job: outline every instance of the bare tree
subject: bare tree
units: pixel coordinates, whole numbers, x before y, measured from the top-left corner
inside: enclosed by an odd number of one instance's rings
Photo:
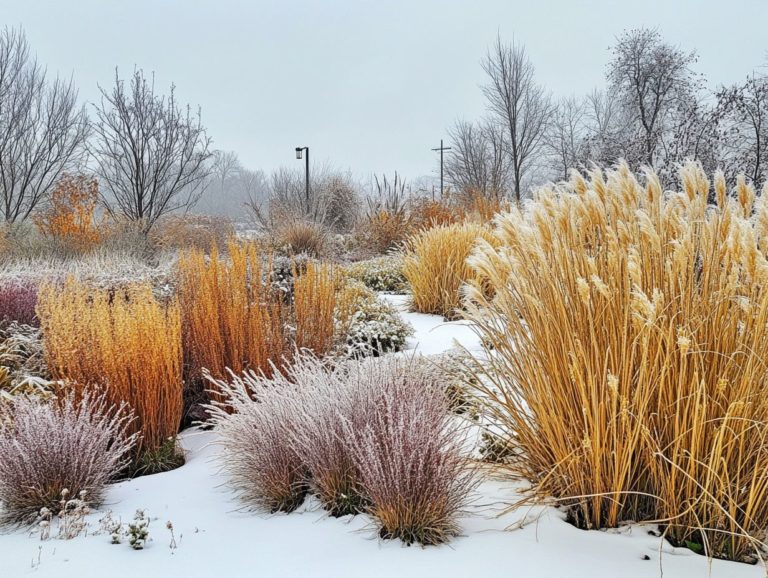
[[[236,152],[231,151],[216,150],[212,152],[212,164],[211,171],[220,184],[220,188],[224,188],[227,181],[238,174],[243,168]]]
[[[49,83],[46,71],[31,53],[23,30],[5,28],[0,34],[0,185],[1,217],[8,223],[26,219],[49,194],[59,176],[82,160],[83,145],[88,133],[88,124],[84,108],[77,105],[77,92],[71,80],[66,81],[56,78]]]
[[[507,132],[506,144],[510,158],[512,185],[517,202],[522,198],[524,182],[532,169],[532,164],[542,149],[550,113],[552,108],[550,96],[534,79],[534,67],[528,58],[524,47],[514,43],[504,45],[499,36],[481,64],[488,77],[488,82],[482,89],[488,100],[490,109]]]
[[[506,132],[502,126],[495,122],[487,120],[476,123],[458,120],[448,132],[451,140],[451,148],[445,167],[445,173],[449,183],[463,195],[480,194],[487,197],[500,198],[506,193],[510,180],[510,164],[505,145],[505,136]]]
[[[697,58],[695,52],[686,52],[665,42],[657,30],[641,28],[625,32],[618,39],[612,50],[613,57],[608,66],[607,77],[610,87],[609,98],[614,98],[625,110],[636,132],[634,140],[639,141],[641,148],[639,156],[641,162],[654,167],[658,159],[657,154],[663,139],[667,137],[670,125],[674,124],[674,115],[685,102],[694,98],[700,86],[700,79],[690,68]]]
[[[755,183],[761,183],[765,178],[768,167],[768,78],[752,74],[744,83],[722,88],[717,92],[717,115],[722,121],[725,134],[725,148],[723,162],[732,174],[738,171],[745,173]]]
[[[568,179],[569,171],[574,168],[583,168],[587,160],[587,144],[586,109],[584,101],[572,96],[560,100],[553,109],[546,143],[552,157],[552,162],[556,178]]]
[[[193,115],[189,106],[180,109],[175,98],[173,84],[167,97],[155,94],[154,76],[149,83],[141,70],[136,69],[127,87],[116,72],[115,85],[110,93],[101,87],[102,98],[99,105],[95,105],[96,119],[94,127],[96,137],[91,148],[96,164],[96,171],[104,191],[104,201],[110,214],[119,215],[141,224],[142,230],[147,233],[162,215],[175,211],[190,209],[199,200],[210,172],[210,139],[202,125],[200,111]]]

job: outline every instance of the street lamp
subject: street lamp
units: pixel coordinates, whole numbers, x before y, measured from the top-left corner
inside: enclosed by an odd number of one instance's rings
[[[297,160],[301,160],[303,151],[306,151],[305,164],[305,191],[306,211],[308,216],[310,212],[310,196],[309,173],[309,147],[295,147],[296,157]]]

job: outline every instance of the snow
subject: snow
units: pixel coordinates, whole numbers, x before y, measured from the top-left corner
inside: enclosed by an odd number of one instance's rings
[[[68,541],[53,539],[41,543],[37,533],[18,531],[0,537],[0,578],[29,576],[66,578],[160,576],[193,578],[246,577],[438,577],[487,578],[507,576],[528,577],[660,577],[701,577],[708,576],[735,578],[764,576],[763,567],[714,560],[710,569],[708,560],[685,549],[676,549],[649,534],[649,528],[634,526],[612,531],[581,531],[566,523],[561,512],[549,507],[524,508],[498,516],[506,504],[516,500],[515,485],[509,481],[490,480],[483,483],[461,523],[463,535],[444,547],[404,547],[400,542],[380,540],[366,515],[336,519],[326,516],[311,498],[298,512],[268,516],[243,510],[228,491],[215,463],[214,433],[189,430],[181,435],[188,462],[178,470],[115,484],[108,490],[108,504],[92,515],[91,530],[98,530],[98,519],[109,509],[124,522],[132,520],[136,508],[147,509],[151,518],[149,543],[145,550],[135,552],[126,544],[112,545],[108,534],[85,535]],[[416,332],[409,346],[425,354],[437,353],[451,347],[454,339],[470,349],[478,348],[478,340],[466,323],[445,323],[439,317],[406,313]],[[178,547],[172,551],[166,522],[172,520]],[[397,306],[404,307],[403,297],[388,296]],[[504,530],[525,521],[521,529]]]

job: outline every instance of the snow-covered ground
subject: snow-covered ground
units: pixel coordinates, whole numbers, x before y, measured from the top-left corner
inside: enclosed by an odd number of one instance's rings
[[[516,499],[513,483],[487,480],[480,486],[475,501],[461,521],[463,535],[446,546],[423,548],[378,539],[369,519],[362,515],[339,519],[329,518],[311,498],[298,512],[269,516],[243,511],[228,491],[214,461],[215,448],[210,445],[215,434],[190,430],[182,435],[188,463],[175,471],[116,484],[108,490],[108,504],[92,516],[91,531],[99,529],[98,519],[110,508],[114,517],[130,522],[137,507],[149,510],[151,541],[145,550],[135,552],[126,544],[112,545],[107,534],[90,535],[67,541],[55,539],[41,542],[37,533],[19,532],[0,536],[0,578],[31,576],[66,578],[175,577],[195,578],[264,577],[326,577],[330,578],[393,577],[401,578],[578,577],[674,577],[755,577],[764,575],[764,568],[714,560],[710,568],[707,560],[685,549],[676,549],[649,534],[648,528],[628,527],[614,532],[581,531],[566,523],[560,511],[550,508],[523,509],[497,517],[504,504]],[[409,345],[428,355],[451,347],[453,339],[474,350],[479,342],[465,323],[446,323],[434,316],[405,314],[416,332]],[[172,521],[178,547],[172,550],[166,522]],[[526,519],[521,529],[504,530]],[[402,306],[402,297],[387,297]]]

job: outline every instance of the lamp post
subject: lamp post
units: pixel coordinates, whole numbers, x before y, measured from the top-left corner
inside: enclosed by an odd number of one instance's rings
[[[305,166],[305,194],[306,210],[307,216],[309,216],[310,210],[310,201],[309,166],[309,147],[295,147],[296,159],[301,160],[303,152],[306,151]]]

